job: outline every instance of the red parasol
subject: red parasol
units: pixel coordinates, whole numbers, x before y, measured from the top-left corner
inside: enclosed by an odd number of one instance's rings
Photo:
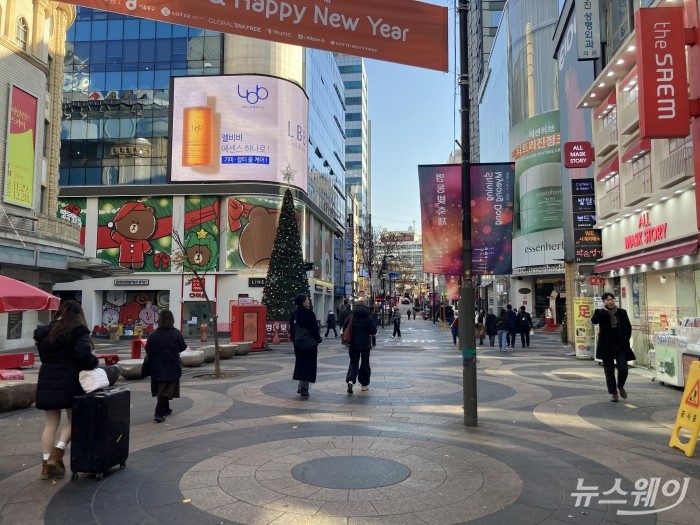
[[[60,298],[52,295],[40,289],[20,281],[4,276],[0,276],[0,313],[33,310],[57,310],[60,302]]]

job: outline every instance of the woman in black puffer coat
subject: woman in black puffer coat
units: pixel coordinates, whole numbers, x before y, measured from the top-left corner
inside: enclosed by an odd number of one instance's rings
[[[151,379],[151,390],[152,396],[157,398],[154,419],[155,423],[165,422],[165,417],[172,414],[169,403],[171,399],[180,397],[180,380],[182,373],[182,367],[180,355],[187,347],[181,332],[174,325],[174,316],[170,310],[162,310],[157,321],[158,327],[149,337],[146,343],[145,348],[148,358],[148,366]]]
[[[41,362],[37,384],[36,407],[45,411],[45,424],[42,436],[42,447],[43,457],[41,479],[62,478],[66,470],[63,461],[64,451],[71,438],[72,403],[73,397],[84,393],[79,381],[79,371],[94,369],[99,363],[93,352],[93,345],[81,306],[78,302],[70,300],[62,302],[49,325],[35,329],[34,335]],[[67,422],[61,431],[57,443],[56,437],[61,421],[61,409],[66,409]]]

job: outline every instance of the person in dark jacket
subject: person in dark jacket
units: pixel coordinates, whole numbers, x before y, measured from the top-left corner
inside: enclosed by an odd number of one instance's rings
[[[628,361],[635,360],[636,357],[630,346],[630,339],[632,335],[632,329],[627,312],[623,309],[616,307],[613,293],[605,292],[602,296],[604,308],[595,310],[590,321],[599,325],[598,339],[596,349],[596,358],[602,360],[608,392],[611,396],[611,402],[618,402],[619,398],[627,399],[627,393],[624,387],[628,374]],[[617,382],[615,376],[615,367],[617,367]]]
[[[170,310],[162,310],[157,321],[158,328],[148,337],[145,347],[148,358],[151,381],[151,395],[157,398],[154,416],[154,422],[159,423],[165,421],[165,416],[169,416],[172,412],[169,403],[171,399],[180,397],[180,378],[182,374],[182,367],[180,355],[187,347],[181,332],[174,325],[174,316]]]
[[[459,333],[459,321],[458,317],[454,317],[454,319],[450,325],[450,328],[453,339],[453,344],[457,346],[457,340]]]
[[[490,344],[493,347],[495,344],[495,336],[497,335],[496,326],[497,317],[496,316],[491,308],[489,308],[486,314],[484,319],[486,334],[488,336]]]
[[[510,345],[514,349],[516,336],[518,329],[517,313],[513,309],[511,304],[506,305],[506,313],[508,321],[506,347]]]
[[[338,336],[336,328],[336,318],[334,313],[331,309],[328,313],[326,321],[326,327],[327,329],[324,337],[328,337],[330,330],[333,330],[336,339]]]
[[[400,328],[401,320],[401,314],[398,307],[395,307],[392,316],[393,327],[393,331],[392,338],[396,337],[401,338],[401,332]]]
[[[319,327],[314,313],[309,307],[309,303],[308,296],[304,294],[298,294],[294,301],[297,308],[292,314],[290,321],[290,336],[294,344],[295,364],[293,375],[293,379],[298,381],[297,393],[303,398],[309,398],[309,384],[316,382],[317,368],[317,346],[322,340]],[[298,333],[298,328],[302,328],[308,331],[312,338],[316,340],[316,345],[311,348],[300,348],[295,337]]]
[[[45,423],[42,435],[42,468],[40,477],[44,480],[63,477],[66,469],[63,460],[65,449],[71,438],[72,405],[73,397],[85,394],[79,382],[79,371],[94,369],[99,363],[93,352],[93,345],[81,305],[77,301],[69,300],[61,303],[49,325],[37,328],[34,335],[41,362],[36,389],[36,408],[44,411]],[[67,424],[62,428],[57,442],[56,435],[60,426],[62,409],[66,410]]]
[[[345,329],[352,320],[352,333],[349,348],[350,364],[346,375],[347,393],[353,395],[353,385],[359,380],[361,391],[366,391],[370,382],[371,371],[369,358],[374,338],[377,332],[377,325],[369,310],[364,299],[360,299],[355,302],[354,307],[343,328]],[[397,310],[399,317],[401,313]]]
[[[509,325],[508,317],[505,309],[501,309],[499,314],[496,320],[495,328],[497,333],[499,346],[499,351],[505,352],[508,345]]]
[[[530,332],[533,327],[533,323],[530,314],[526,310],[525,305],[521,306],[517,315],[518,327],[518,331],[520,334],[522,347],[530,347]]]

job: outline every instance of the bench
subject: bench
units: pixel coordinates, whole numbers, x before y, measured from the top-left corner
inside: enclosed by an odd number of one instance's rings
[[[99,359],[103,359],[105,363],[105,366],[115,365],[119,362],[120,358],[117,354],[95,354],[95,356]]]
[[[18,369],[24,367],[33,367],[35,360],[34,352],[25,352],[23,353],[0,353],[0,368],[5,369]]]

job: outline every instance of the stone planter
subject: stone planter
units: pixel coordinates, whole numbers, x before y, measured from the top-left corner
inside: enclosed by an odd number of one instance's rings
[[[213,363],[215,360],[215,352],[216,350],[215,345],[206,345],[197,349],[204,353],[204,363]]]
[[[34,404],[36,397],[36,391],[37,383],[32,381],[0,380],[0,412],[15,410],[26,408]]]
[[[125,360],[120,360],[117,365],[119,369],[120,374],[124,379],[129,380],[138,380],[142,379],[141,375],[143,362],[143,359],[129,359]]]
[[[235,354],[236,356],[236,350],[239,344],[219,344],[219,353],[220,359],[232,359]]]
[[[248,354],[252,349],[253,342],[240,342],[238,343],[237,344],[237,348],[235,352],[236,357],[237,356],[243,356]]]
[[[204,362],[205,355],[203,351],[199,350],[186,350],[180,353],[181,362],[183,367],[197,367],[201,366]]]

